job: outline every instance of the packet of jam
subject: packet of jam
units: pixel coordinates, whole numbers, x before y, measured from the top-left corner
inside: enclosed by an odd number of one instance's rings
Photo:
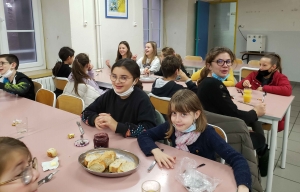
[[[109,138],[107,133],[98,133],[94,135],[94,148],[98,148],[102,147],[104,148],[108,148]]]

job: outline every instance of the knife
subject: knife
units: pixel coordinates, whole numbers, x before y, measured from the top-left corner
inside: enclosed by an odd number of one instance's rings
[[[150,166],[147,170],[149,171],[147,172],[150,172],[156,164],[157,163],[155,159]],[[162,153],[164,150],[165,149],[161,149]]]
[[[247,103],[242,102],[244,101],[237,101],[243,104],[248,105],[254,107],[254,105]]]
[[[56,172],[51,173],[44,178],[39,181],[38,182],[38,186],[39,186],[50,181],[52,179],[53,175],[57,173],[59,170],[54,171]]]

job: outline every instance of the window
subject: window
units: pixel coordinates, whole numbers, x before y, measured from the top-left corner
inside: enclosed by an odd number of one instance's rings
[[[144,41],[144,45],[149,41],[155,41],[157,44],[158,48],[161,48],[162,44],[162,36],[163,38],[162,31],[162,16],[163,0],[143,0],[143,23]]]
[[[44,59],[43,40],[41,24],[41,8],[39,0],[0,0],[0,54],[9,53],[17,55],[20,61],[19,69],[23,69],[23,71],[35,70],[40,69],[45,69],[46,67]]]

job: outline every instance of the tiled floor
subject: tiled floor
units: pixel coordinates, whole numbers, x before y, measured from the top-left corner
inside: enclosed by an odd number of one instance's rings
[[[295,98],[292,104],[291,110],[290,127],[290,131],[288,143],[287,159],[286,168],[282,170],[280,167],[281,159],[282,151],[281,153],[283,132],[278,133],[277,147],[275,165],[273,181],[272,192],[300,192],[300,83],[296,83],[292,82],[293,90],[293,94]],[[263,189],[266,185],[266,176],[262,180]]]

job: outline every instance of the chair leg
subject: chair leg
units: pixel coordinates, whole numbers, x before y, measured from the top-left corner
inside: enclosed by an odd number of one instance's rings
[[[268,131],[267,139],[268,149],[270,149],[271,137],[271,130]]]

